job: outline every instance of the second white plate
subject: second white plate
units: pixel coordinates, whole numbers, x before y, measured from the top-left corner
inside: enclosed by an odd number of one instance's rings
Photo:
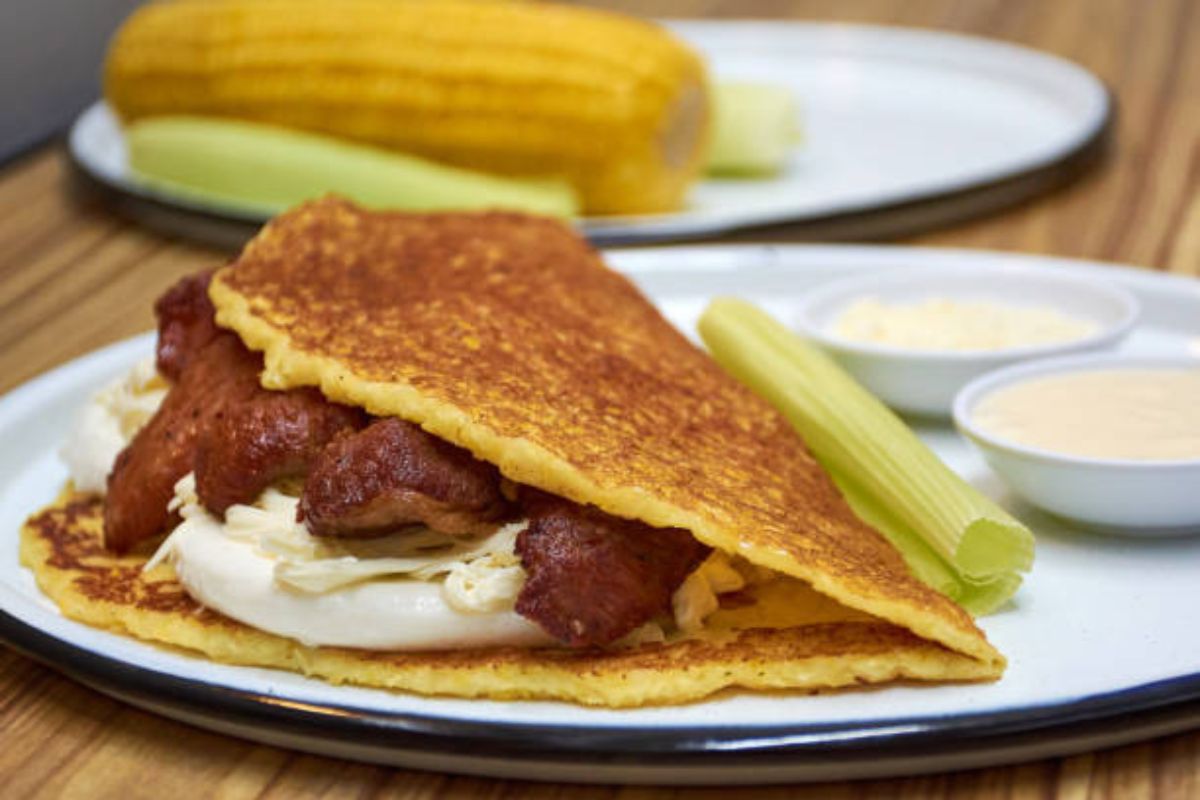
[[[1104,83],[1078,65],[1041,52],[996,41],[932,31],[864,26],[767,21],[675,21],[667,24],[704,54],[718,80],[764,80],[789,87],[800,100],[805,139],[781,177],[761,180],[703,180],[693,191],[687,208],[675,214],[584,219],[580,224],[591,239],[603,243],[695,238],[771,224],[822,220],[915,202],[984,187],[1026,174],[1032,180],[976,201],[975,213],[1045,189],[1066,175],[1032,177],[1099,141],[1112,113]],[[257,225],[265,219],[225,207],[150,190],[130,178],[120,127],[102,101],[84,112],[71,130],[69,145],[73,161],[92,179],[131,198],[246,225]],[[965,215],[962,203],[913,215],[893,226],[920,226]],[[842,236],[879,235],[876,225],[858,224]]]

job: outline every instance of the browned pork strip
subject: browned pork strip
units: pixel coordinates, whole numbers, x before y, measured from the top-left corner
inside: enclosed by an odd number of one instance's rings
[[[615,641],[669,609],[671,596],[687,575],[706,558],[711,549],[695,540],[689,532],[675,528],[656,528],[641,522],[614,517],[591,506],[584,506],[540,492],[522,490],[521,503],[530,518],[530,524],[517,538],[516,551],[529,575],[516,603],[516,611],[571,647],[604,646]]]
[[[182,278],[156,301],[154,308],[158,321],[157,368],[160,374],[172,381],[177,381],[190,360],[221,333],[214,320],[215,309],[206,293],[214,271],[209,270]]]
[[[164,531],[170,518],[166,507],[172,496],[174,484],[192,469],[196,442],[216,414],[258,390],[258,375],[262,366],[260,356],[250,352],[233,334],[221,333],[191,358],[155,415],[119,455],[107,480],[104,541],[109,549],[121,552]]]
[[[512,509],[500,490],[500,474],[493,465],[477,460],[470,452],[431,435],[412,423],[394,418],[378,420],[361,431],[332,441],[313,462],[305,484],[298,513],[314,534],[330,536],[373,536],[418,524],[452,535],[489,533]]]
[[[237,403],[216,412],[207,427],[198,438],[194,463],[197,493],[203,505],[216,515],[223,516],[230,505],[253,502],[263,490],[279,479],[305,476],[310,463],[336,435],[362,428],[367,422],[367,415],[358,409],[329,402],[315,388],[278,392],[259,388]]]

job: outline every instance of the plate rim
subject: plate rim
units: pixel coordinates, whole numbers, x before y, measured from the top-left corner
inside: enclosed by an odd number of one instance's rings
[[[1174,708],[1188,724],[1200,725],[1200,672],[1061,702],[989,712],[905,717],[861,723],[782,723],[775,725],[597,726],[541,724],[441,717],[414,712],[382,711],[348,705],[316,704],[289,698],[285,692],[272,696],[245,689],[189,679],[98,653],[34,628],[0,609],[0,640],[24,654],[91,687],[135,702],[206,716],[232,714],[245,723],[285,727],[293,731],[314,727],[324,735],[354,741],[364,734],[410,751],[441,752],[448,741],[487,748],[490,755],[545,761],[568,761],[577,756],[663,767],[675,759],[721,759],[726,766],[752,758],[841,753],[884,754],[892,750],[966,744],[1012,734],[1034,734]]]
[[[237,687],[189,679],[93,651],[39,629],[0,609],[0,640],[54,668],[79,673],[98,684],[131,695],[190,700],[195,708],[219,708],[222,704],[246,710],[268,711],[291,721],[320,721],[331,729],[351,733],[367,730],[462,739],[481,734],[488,741],[504,742],[519,734],[539,733],[547,737],[533,745],[545,756],[547,744],[553,745],[551,752],[605,752],[611,754],[712,754],[715,744],[721,753],[807,751],[815,748],[874,749],[893,741],[922,746],[945,744],[947,739],[980,738],[1105,719],[1200,700],[1200,671],[1063,701],[984,712],[888,718],[866,722],[788,723],[756,725],[611,725],[541,724],[444,717],[408,711],[388,711],[335,703],[317,704],[288,697],[286,691],[273,696]],[[55,650],[69,656],[61,660],[45,661]]]
[[[1053,53],[1009,41],[941,29],[834,22],[737,18],[721,20],[701,19],[658,19],[672,32],[769,28],[774,36],[780,28],[816,33],[836,42],[845,37],[952,42],[957,49],[985,55],[997,53],[1072,75],[1097,106],[1093,115],[1055,147],[1006,168],[984,168],[968,178],[953,178],[913,190],[896,191],[887,200],[842,202],[821,211],[797,213],[783,209],[754,214],[751,218],[728,220],[689,219],[687,212],[622,218],[587,217],[578,223],[579,231],[595,244],[614,245],[693,240],[788,225],[812,229],[798,234],[812,238],[873,238],[924,229],[992,212],[1069,182],[1100,160],[1114,131],[1117,109],[1116,95],[1106,81],[1079,63]],[[245,210],[224,208],[212,203],[115,178],[96,168],[79,144],[79,131],[86,118],[108,107],[102,97],[81,111],[68,130],[66,149],[71,166],[86,188],[109,195],[119,210],[159,229],[223,243],[242,241],[268,218]]]
[[[1136,740],[1141,729],[1168,733],[1200,726],[1200,671],[1055,702],[972,713],[901,717],[855,722],[658,726],[543,724],[435,716],[415,711],[388,711],[338,704],[289,703],[287,690],[274,697],[238,687],[198,681],[96,652],[32,626],[0,607],[0,641],[95,689],[143,707],[202,726],[217,727],[216,717],[232,711],[252,735],[274,725],[336,738],[351,745],[369,735],[397,748],[397,764],[420,766],[414,753],[443,753],[447,741],[483,746],[482,755],[525,763],[585,764],[597,761],[649,770],[638,779],[649,779],[682,765],[701,770],[711,782],[721,782],[720,771],[750,764],[795,766],[780,780],[802,779],[813,765],[893,755],[912,749],[960,746],[968,751],[966,766],[999,763],[989,756],[996,742],[1017,734],[1051,739],[1043,754],[1059,754],[1054,744],[1071,730],[1116,726],[1087,747]],[[989,250],[847,245],[727,245],[672,247],[676,253],[703,252],[744,259],[750,269],[771,270],[788,257],[814,260],[829,254],[842,259],[877,259],[869,268],[905,269],[904,260],[926,257],[1012,260],[1022,267],[1069,265],[1086,272],[1120,276],[1134,283],[1189,287],[1200,300],[1200,280],[1115,263]],[[0,396],[0,403],[24,400],[82,362],[146,341],[152,334],[142,333],[99,348],[32,378]],[[625,264],[625,274],[668,276],[671,271]],[[655,251],[610,252],[620,269],[621,259],[650,259]],[[920,771],[937,771],[938,765],[917,758],[909,765]],[[494,775],[495,770],[476,770],[464,763],[451,769]],[[286,745],[322,752],[299,738]],[[701,268],[715,272],[732,272],[733,267]],[[1152,717],[1154,722],[1134,723],[1138,715]],[[907,766],[885,774],[911,772]]]

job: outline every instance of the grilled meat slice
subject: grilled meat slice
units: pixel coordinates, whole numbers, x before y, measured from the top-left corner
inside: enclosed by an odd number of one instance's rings
[[[262,366],[261,357],[247,350],[237,337],[228,333],[221,333],[190,358],[158,411],[119,455],[107,480],[104,540],[107,548],[122,553],[139,542],[163,532],[170,518],[167,508],[176,482],[193,468],[196,442],[213,418],[225,408],[237,403],[258,389],[258,376]]]
[[[655,528],[639,521],[617,518],[591,506],[584,506],[544,493],[523,488],[520,500],[531,524],[517,536],[516,549],[528,576],[516,602],[516,611],[571,647],[605,646],[670,609],[671,596],[685,578],[711,551],[682,528]]]
[[[501,478],[495,466],[476,459],[470,452],[431,435],[414,424],[395,418],[379,419],[361,431],[332,441],[316,458],[308,474],[297,514],[315,535],[331,536],[374,536],[420,523],[451,536],[491,532],[513,509],[501,491]]]
[[[209,270],[185,277],[174,285],[156,301],[154,308],[158,321],[157,366],[159,373],[169,380],[177,381],[190,360],[221,333],[215,322],[215,309],[206,293],[214,271]]]
[[[197,493],[202,504],[215,515],[222,516],[230,505],[253,502],[265,488],[278,479],[305,476],[313,459],[339,434],[356,431],[366,425],[367,417],[361,410],[329,402],[316,389],[301,389],[279,392],[259,388],[237,403],[218,410],[198,437],[194,463]]]

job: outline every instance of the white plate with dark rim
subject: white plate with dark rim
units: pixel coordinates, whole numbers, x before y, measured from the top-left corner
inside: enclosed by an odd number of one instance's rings
[[[782,176],[765,180],[704,180],[694,189],[687,208],[675,214],[585,219],[581,228],[595,242],[607,244],[716,236],[747,228],[786,223],[802,224],[788,233],[813,238],[869,238],[941,224],[999,208],[1068,180],[1094,158],[1112,117],[1112,102],[1103,82],[1080,66],[1052,55],[1002,42],[935,31],[836,24],[744,20],[740,21],[672,21],[667,24],[704,53],[718,79],[763,80],[790,87],[800,101],[805,138]],[[113,192],[127,211],[151,224],[230,244],[248,237],[266,218],[145,187],[130,177],[121,131],[109,108],[101,101],[84,112],[72,127],[68,146],[74,162],[92,182]]]
[[[80,625],[60,616],[17,563],[16,533],[24,517],[52,499],[66,476],[55,455],[67,422],[89,392],[153,348],[148,335],[88,355],[26,384],[0,400],[0,636],[14,646],[93,687],[142,707],[213,730],[313,752],[401,766],[503,777],[562,781],[720,784],[851,778],[947,770],[1066,754],[1176,732],[1200,725],[1200,640],[1188,610],[1200,607],[1200,537],[1147,542],[1088,534],[1048,518],[1015,500],[949,426],[922,426],[917,430],[952,467],[1029,522],[1039,535],[1036,567],[1014,603],[979,623],[1011,663],[1004,679],[989,685],[896,686],[818,695],[729,693],[686,706],[614,711],[543,702],[466,701],[334,686],[286,672],[220,665]],[[735,246],[679,248],[610,254],[679,327],[689,331],[710,297],[733,293],[760,303],[786,322],[794,319],[805,289],[851,272],[948,265],[1035,268],[1120,284],[1135,293],[1143,306],[1144,320],[1121,346],[1126,352],[1169,355],[1200,351],[1200,282],[1127,268],[1038,257],[917,248]]]

